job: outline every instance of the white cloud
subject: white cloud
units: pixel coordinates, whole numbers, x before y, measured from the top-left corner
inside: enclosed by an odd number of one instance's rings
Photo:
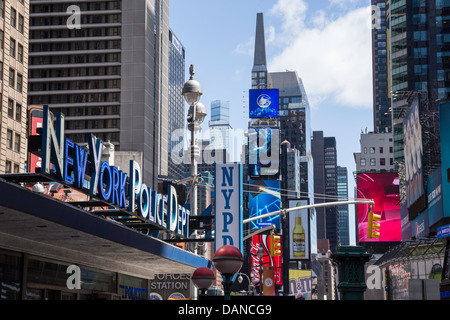
[[[335,18],[330,18],[330,15],[336,16],[336,12],[327,14],[322,11],[316,12],[310,23],[305,20],[307,15],[312,16],[303,0],[279,0],[271,12],[282,16],[283,23],[281,34],[277,34],[278,41],[282,41],[283,45],[282,52],[268,61],[269,71],[296,70],[302,79],[310,101],[323,101],[331,99],[343,106],[362,108],[372,108],[372,87],[371,32],[369,27],[370,17],[369,7],[361,8],[346,12]]]

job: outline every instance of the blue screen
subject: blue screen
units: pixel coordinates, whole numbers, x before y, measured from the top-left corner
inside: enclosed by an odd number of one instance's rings
[[[249,118],[279,118],[279,89],[251,89],[249,92]]]

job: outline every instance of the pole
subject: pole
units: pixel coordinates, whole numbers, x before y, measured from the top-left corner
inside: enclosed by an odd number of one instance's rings
[[[341,201],[324,203],[314,204],[296,207],[291,208],[283,209],[265,214],[246,219],[243,221],[243,225],[244,224],[257,220],[266,218],[271,216],[289,212],[294,211],[305,209],[315,208],[320,207],[333,206],[349,204],[374,204],[374,201],[371,199],[365,199],[363,200]]]

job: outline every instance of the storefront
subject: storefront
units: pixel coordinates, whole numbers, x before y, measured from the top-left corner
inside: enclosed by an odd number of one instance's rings
[[[191,274],[196,268],[204,266],[211,267],[211,261],[111,219],[89,212],[71,204],[31,190],[18,183],[12,175],[2,175],[0,179],[0,299],[20,300],[31,299],[65,300],[120,299],[150,299],[152,279],[159,274]],[[17,180],[24,176],[19,174]]]

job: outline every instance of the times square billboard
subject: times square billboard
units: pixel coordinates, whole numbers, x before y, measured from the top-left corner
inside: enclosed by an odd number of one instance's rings
[[[402,240],[402,233],[399,190],[399,180],[398,173],[359,173],[357,176],[357,197],[361,199],[373,199],[372,212],[381,215],[380,228],[380,238],[370,239],[367,236],[368,218],[370,206],[367,204],[358,204],[357,209],[359,238],[359,242],[398,242]]]
[[[249,89],[249,118],[279,118],[279,89]]]

